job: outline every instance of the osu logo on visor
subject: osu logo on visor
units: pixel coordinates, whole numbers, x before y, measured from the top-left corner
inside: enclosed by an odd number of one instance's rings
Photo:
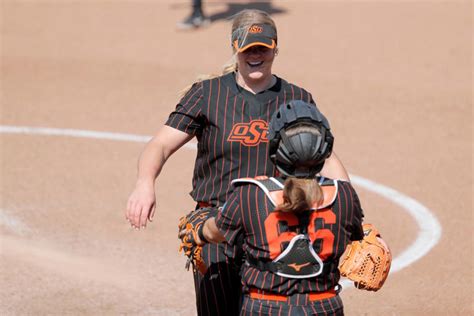
[[[257,25],[252,25],[249,29],[249,33],[255,34],[256,33],[261,33],[263,32],[263,28],[261,26]]]
[[[231,142],[239,142],[246,146],[255,146],[262,142],[268,142],[267,133],[268,135],[268,125],[266,121],[260,120],[254,120],[247,123],[238,123],[234,125],[230,134],[227,140]]]

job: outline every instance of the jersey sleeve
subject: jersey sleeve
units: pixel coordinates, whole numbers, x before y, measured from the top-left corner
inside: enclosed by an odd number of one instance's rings
[[[234,245],[235,242],[242,228],[241,206],[240,199],[240,190],[235,190],[229,197],[227,201],[224,205],[222,210],[217,216],[215,221],[217,227],[226,240],[229,245]]]
[[[179,102],[174,111],[170,114],[168,119],[165,124],[169,126],[191,135],[199,134],[203,130],[202,115],[203,85],[202,81],[194,84]]]
[[[345,204],[348,211],[347,217],[346,226],[351,233],[351,241],[363,239],[364,235],[362,225],[364,215],[363,212],[358,195],[353,187],[350,182],[342,181],[338,182],[340,194],[340,199],[344,200],[343,204]]]

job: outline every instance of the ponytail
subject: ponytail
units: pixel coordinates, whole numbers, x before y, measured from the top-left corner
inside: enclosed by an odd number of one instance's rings
[[[302,178],[289,177],[284,181],[283,198],[283,203],[276,208],[275,211],[286,212],[295,212],[297,213],[309,210],[316,207],[323,201],[323,192],[316,179],[300,179]]]
[[[223,76],[229,73],[234,72],[237,70],[236,56],[235,52],[234,54],[227,64],[226,63],[223,67],[221,75],[215,74],[199,75],[197,78],[196,82],[192,84],[187,86],[178,93],[181,98],[185,96],[190,90],[192,86],[196,83],[202,82],[202,81],[216,78],[220,76]]]

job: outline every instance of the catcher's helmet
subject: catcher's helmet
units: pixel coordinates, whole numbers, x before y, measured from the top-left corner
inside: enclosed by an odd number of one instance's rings
[[[299,100],[294,100],[281,105],[277,112],[273,114],[269,126],[269,157],[276,166],[280,173],[286,176],[294,176],[300,178],[307,178],[314,177],[322,168],[326,159],[331,155],[334,139],[330,131],[330,127],[327,119],[319,111],[314,104],[310,104]],[[287,134],[287,131],[302,125],[314,128],[312,133],[307,129],[299,132]]]

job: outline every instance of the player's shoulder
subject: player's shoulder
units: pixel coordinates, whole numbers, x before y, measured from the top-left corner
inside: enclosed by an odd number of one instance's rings
[[[279,178],[270,177],[264,176],[259,176],[252,178],[243,178],[235,179],[231,182],[234,190],[240,190],[241,192],[245,191],[254,193],[260,195],[270,194],[276,191],[281,191],[284,187],[284,180]]]
[[[300,90],[305,92],[309,94],[309,91],[305,88],[301,86],[300,85],[293,82],[290,82],[282,78],[278,78],[281,80],[282,85],[283,86],[281,87],[288,88],[296,90]]]
[[[337,184],[338,188],[348,190],[354,190],[352,185],[350,181],[341,179],[335,179],[337,180],[332,180],[333,182]]]
[[[216,76],[206,75],[205,76],[201,76],[196,79],[191,85],[190,91],[195,90],[202,90],[207,88],[213,84],[213,82],[217,82],[219,80],[220,76]]]
[[[272,177],[264,176],[258,176],[253,178],[247,177],[249,178],[240,178],[232,180],[232,184],[234,188],[243,187],[258,187],[265,191],[271,191],[280,190],[284,187],[282,179]]]
[[[202,89],[203,93],[207,95],[219,90],[226,89],[228,90],[228,92],[235,95],[239,92],[236,87],[237,85],[234,72],[230,72],[225,74],[214,76],[208,76],[207,78],[203,78],[200,82]]]
[[[336,180],[337,182],[338,191],[337,198],[338,199],[340,203],[347,204],[347,203],[351,204],[358,200],[359,199],[356,191],[350,181],[342,180]]]
[[[235,81],[234,76],[232,72],[220,75],[211,75],[200,78],[199,82],[201,83],[203,87],[206,87],[217,84],[227,84],[230,82]]]
[[[301,100],[314,104],[314,100],[312,94],[306,89],[294,83],[288,82],[284,80],[282,80],[282,91],[284,91],[287,96],[295,100]]]
[[[181,94],[182,94],[181,102],[195,98],[196,98],[202,95],[203,85],[202,81],[195,81],[187,87],[186,88],[182,90]]]
[[[240,178],[232,180],[230,188],[230,193],[226,201],[225,205],[239,205],[247,203],[249,196],[260,196],[260,190],[264,194],[259,188],[253,178]]]
[[[255,198],[256,200],[261,201],[268,199],[272,204],[276,206],[278,201],[282,196],[282,191],[284,187],[284,180],[280,178],[269,177],[265,176],[259,176],[254,178],[242,178],[233,180],[232,184],[235,189],[240,191],[243,199],[245,200],[249,197]]]

